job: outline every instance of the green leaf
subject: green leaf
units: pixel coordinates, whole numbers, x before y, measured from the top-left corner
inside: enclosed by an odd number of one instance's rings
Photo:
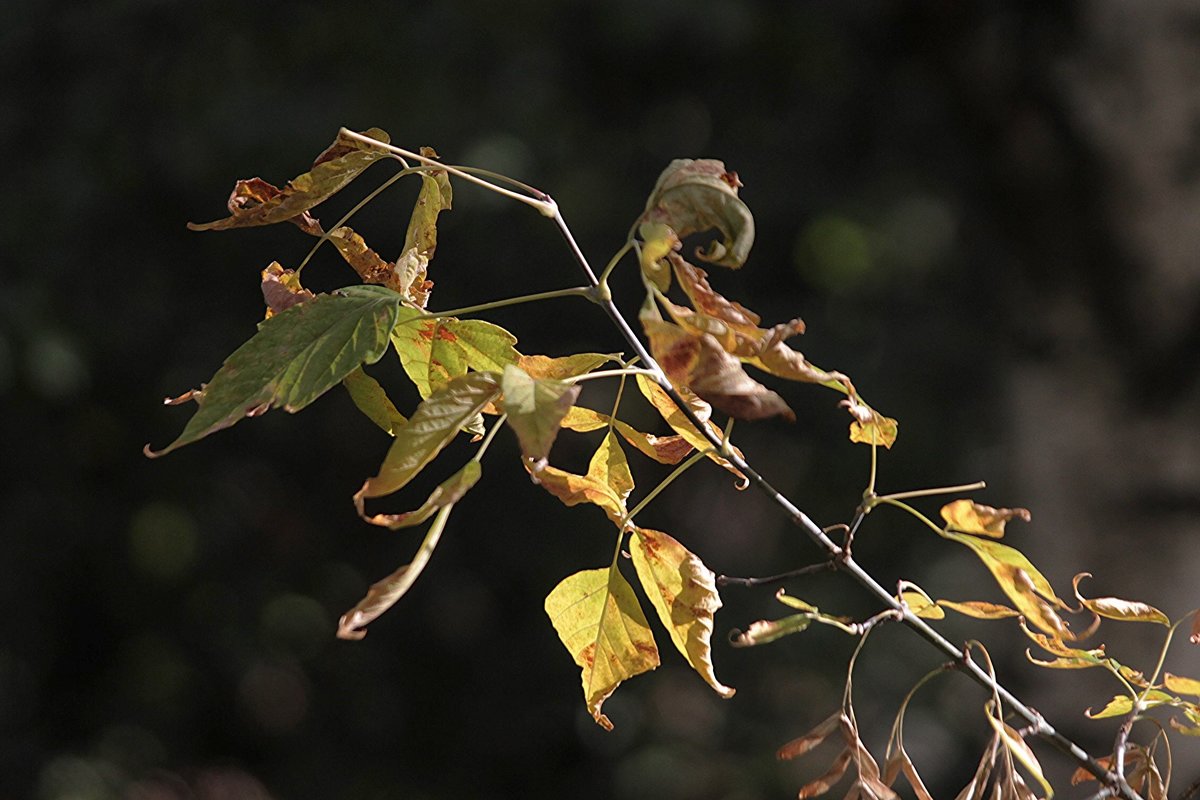
[[[357,408],[382,430],[394,436],[399,428],[406,424],[407,420],[396,408],[381,385],[372,377],[359,368],[349,373],[342,382]]]
[[[551,466],[526,465],[535,481],[569,507],[583,503],[591,503],[601,508],[612,522],[619,527],[623,525],[627,510],[626,501],[634,486],[627,460],[616,436],[610,431],[605,437],[591,458],[587,475],[580,475],[564,471]]]
[[[720,683],[715,676],[711,658],[711,641],[715,613],[722,605],[715,581],[715,575],[697,557],[671,536],[655,530],[635,528],[631,556],[640,582],[676,647],[695,671],[723,698],[731,698],[736,691]]]
[[[477,483],[481,475],[481,465],[479,461],[470,460],[457,472],[437,487],[420,507],[412,511],[396,514],[377,514],[369,517],[365,514],[362,496],[355,495],[356,508],[361,518],[371,524],[395,530],[415,526],[423,523],[439,510],[457,502]]]
[[[1090,718],[1094,719],[1124,716],[1132,712],[1134,704],[1134,699],[1127,695],[1117,695],[1100,711],[1093,714],[1090,707],[1083,713]],[[1151,690],[1143,703],[1143,708],[1146,709],[1167,704],[1177,700],[1174,696],[1158,690]]]
[[[374,162],[389,157],[386,153],[339,134],[338,139],[315,161],[312,169],[294,178],[281,190],[258,178],[238,181],[228,203],[231,216],[217,221],[201,224],[188,223],[191,230],[216,230],[273,224],[278,222],[293,221],[308,232],[319,235],[320,227],[306,212],[343,188]],[[380,129],[370,128],[363,135],[385,142],[390,142],[388,135]]]
[[[419,405],[408,423],[398,431],[381,467],[378,475],[367,480],[355,496],[355,503],[361,503],[362,498],[380,497],[396,491],[405,485],[429,463],[480,410],[497,397],[500,390],[496,376],[490,373],[472,373],[454,379]]]
[[[639,222],[644,225],[657,223],[667,226],[681,239],[691,234],[716,229],[724,236],[721,242],[714,241],[706,252],[697,249],[697,257],[703,260],[736,269],[743,265],[754,241],[754,221],[749,209],[738,196],[738,188],[742,185],[736,173],[727,171],[722,162],[710,159],[678,159],[671,162],[658,179]],[[665,235],[652,229],[647,235],[652,246],[667,239]]]
[[[145,450],[148,456],[158,457],[250,416],[257,416],[277,406],[291,413],[298,412],[361,365],[378,361],[388,347],[388,334],[400,316],[399,295],[381,287],[357,286],[314,297],[262,322],[257,333],[230,356],[201,392],[193,395],[200,407],[177,439],[161,451]]]
[[[466,374],[468,370],[502,372],[505,366],[519,363],[520,354],[514,349],[516,338],[503,328],[481,320],[459,320],[455,318],[434,319],[422,317],[398,325],[392,333],[392,342],[400,356],[403,367],[423,398],[427,397],[451,379]]]
[[[562,420],[580,393],[582,387],[551,379],[534,379],[518,367],[510,364],[505,366],[501,378],[502,400],[501,405],[508,418],[507,422],[516,432],[525,456],[536,461],[545,460],[561,426]]]
[[[1072,640],[1076,637],[1054,609],[1067,609],[1066,604],[1057,597],[1048,581],[1019,550],[995,541],[945,530],[942,537],[961,543],[972,549],[989,570],[1000,587],[1027,620],[1042,630],[1064,639]]]
[[[545,609],[560,639],[582,672],[583,693],[589,711],[597,723],[607,730],[614,728],[611,722],[602,712],[602,705],[622,681],[655,668],[659,665],[659,654],[647,621],[632,589],[614,565],[613,567],[581,571],[570,576],[558,584],[545,600]]]

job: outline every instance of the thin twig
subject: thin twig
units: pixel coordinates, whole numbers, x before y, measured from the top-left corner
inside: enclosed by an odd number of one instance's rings
[[[780,574],[764,577],[750,577],[746,578],[722,575],[718,575],[715,580],[718,586],[734,585],[748,587],[754,587],[768,585],[803,576],[828,571],[837,571],[837,565],[833,560],[829,560],[813,564]]]

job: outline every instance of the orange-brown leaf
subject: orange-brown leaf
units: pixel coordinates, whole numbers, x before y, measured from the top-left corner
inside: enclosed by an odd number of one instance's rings
[[[808,752],[820,744],[833,733],[840,729],[844,713],[839,710],[824,720],[804,735],[793,740],[780,747],[775,755],[781,760],[791,760]]]
[[[746,374],[737,358],[727,353],[712,335],[692,333],[675,324],[651,320],[643,320],[653,355],[677,387],[686,387],[715,407],[738,419],[756,420],[778,415],[794,422],[795,415],[779,395],[751,378]]]
[[[300,285],[298,273],[293,270],[284,268],[277,262],[273,262],[261,272],[261,289],[267,308],[268,318],[301,303],[314,298],[314,294]]]
[[[712,446],[707,438],[695,427],[663,389],[644,375],[638,375],[636,380],[640,391],[655,408],[673,430],[694,447],[700,450],[710,450]],[[722,436],[721,430],[710,420],[711,406],[688,391],[680,391],[681,396],[698,419],[710,429],[718,438]],[[737,488],[744,489],[750,484],[748,478],[730,462],[713,450],[707,456],[738,478]],[[731,447],[732,452],[739,458],[744,457],[737,447]]]

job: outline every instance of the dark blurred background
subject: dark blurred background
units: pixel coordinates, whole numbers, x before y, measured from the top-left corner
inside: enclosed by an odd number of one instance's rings
[[[425,576],[361,643],[334,639],[335,620],[375,581],[409,558],[421,534],[375,530],[356,520],[349,496],[378,465],[389,442],[336,390],[296,418],[275,411],[152,463],[140,449],[172,440],[191,411],[159,403],[208,379],[262,316],[258,272],[273,259],[294,267],[312,242],[290,226],[200,235],[183,224],[220,217],[234,179],[258,175],[279,185],[305,169],[341,127],[384,127],[398,143],[510,174],[551,192],[597,267],[617,248],[663,166],[673,157],[719,157],[740,174],[759,234],[746,269],[711,279],[773,323],[804,316],[810,332],[797,343],[817,364],[847,371],[874,405],[902,421],[899,445],[881,459],[881,491],[988,480],[980,502],[1031,507],[1034,522],[1009,534],[1068,597],[1073,573],[1093,571],[1088,591],[1147,600],[1177,618],[1199,603],[1200,437],[1200,8],[1187,0],[999,3],[608,0],[604,3],[258,3],[118,1],[10,6],[0,31],[0,131],[6,155],[0,206],[0,392],[4,477],[0,489],[0,799],[99,800],[106,798],[779,798],[824,770],[833,749],[780,765],[772,752],[836,709],[852,640],[826,628],[751,651],[725,645],[728,630],[785,613],[768,590],[725,589],[714,662],[738,697],[723,702],[689,671],[661,633],[664,666],[621,687],[605,707],[617,730],[605,735],[584,713],[578,673],[542,612],[542,598],[566,574],[607,563],[612,528],[595,509],[566,509],[526,479],[508,433],[490,451],[484,482],[460,505]],[[554,227],[529,209],[460,186],[433,264],[435,309],[580,282]],[[736,437],[752,462],[821,524],[847,521],[867,480],[868,450],[848,443],[835,394],[811,387],[779,384],[800,421],[738,425]],[[761,576],[811,562],[816,552],[757,492],[738,493],[720,469],[697,468],[638,519],[679,537],[718,573]],[[1096,754],[1110,749],[1116,725],[1082,718],[1120,688],[1099,672],[1042,672],[1027,664],[1015,626],[954,618],[940,625],[951,639],[987,642],[1007,684]],[[869,519],[855,552],[886,583],[909,577],[937,597],[1001,600],[980,563],[907,518],[882,510]],[[908,747],[937,797],[953,796],[972,774],[986,732],[981,691],[950,675],[922,689],[908,715]],[[904,629],[881,628],[861,658],[855,698],[865,738],[880,753],[903,693],[939,659]],[[566,299],[497,315],[530,354],[622,349],[600,313]],[[399,249],[416,185],[402,185],[356,218],[355,226],[389,259]],[[836,613],[866,616],[875,610],[845,579],[830,575],[789,583],[789,591]],[[1152,669],[1162,631],[1110,622],[1098,638],[1123,662]],[[317,290],[353,282],[355,275],[326,249],[304,275]],[[317,213],[328,224],[385,177],[379,166]],[[1200,748],[1176,736],[1175,794],[1200,776]],[[411,508],[457,466],[448,460],[388,505]],[[595,439],[577,436],[556,446],[556,462],[581,467]],[[1180,637],[1167,669],[1200,676],[1200,656]],[[1043,764],[1066,795],[1070,764],[1039,744]],[[631,261],[614,281],[631,314],[639,301]],[[374,371],[411,408],[393,357]],[[664,471],[633,460],[642,492]],[[604,388],[583,398],[603,408]]]

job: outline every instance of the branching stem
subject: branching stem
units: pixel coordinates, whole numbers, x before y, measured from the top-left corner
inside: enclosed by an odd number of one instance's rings
[[[790,500],[776,489],[743,459],[732,453],[727,459],[771,500],[846,574],[936,649],[960,665],[959,670],[1002,700],[1011,711],[1034,727],[1039,738],[1061,751],[1107,785],[1118,787],[1116,793],[1126,800],[1142,800],[1122,780],[1024,704],[970,659],[964,650],[948,641],[929,625],[906,608],[826,535],[824,531]],[[696,429],[719,451],[723,440],[699,419],[680,395],[610,298],[603,298],[598,303],[633,350],[646,366],[648,374],[668,395]],[[599,281],[574,239],[561,214],[555,205],[552,217],[578,266],[593,286],[599,286]],[[910,511],[940,534],[940,529],[917,511],[898,501],[886,501]]]

